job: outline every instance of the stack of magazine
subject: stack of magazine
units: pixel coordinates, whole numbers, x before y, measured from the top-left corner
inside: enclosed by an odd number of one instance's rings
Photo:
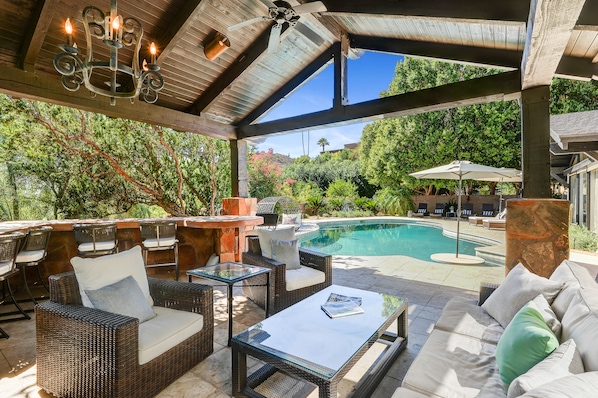
[[[365,313],[361,306],[362,301],[361,297],[353,297],[332,293],[331,293],[327,301],[320,307],[330,318],[334,318]]]

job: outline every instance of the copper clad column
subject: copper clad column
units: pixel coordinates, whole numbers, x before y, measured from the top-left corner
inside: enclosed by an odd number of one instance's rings
[[[569,258],[569,238],[568,234],[570,215],[570,204],[567,200],[547,199],[511,199],[507,200],[506,233],[506,274],[520,262],[531,271],[540,276],[549,277],[557,266],[564,260]]]

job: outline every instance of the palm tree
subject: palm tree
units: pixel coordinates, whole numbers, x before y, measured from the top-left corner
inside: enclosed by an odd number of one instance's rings
[[[329,146],[330,144],[326,138],[322,138],[318,140],[317,144],[320,146],[322,146],[322,152],[326,151],[325,150],[325,146]]]

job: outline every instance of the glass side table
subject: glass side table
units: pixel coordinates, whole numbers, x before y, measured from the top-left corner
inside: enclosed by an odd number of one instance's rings
[[[254,285],[257,286],[266,286],[265,316],[269,317],[270,283],[270,275],[271,269],[263,267],[231,262],[225,262],[216,265],[199,268],[187,271],[189,282],[191,283],[193,277],[199,277],[223,282],[227,287],[228,315],[228,347],[231,343],[233,315],[232,309],[233,299],[233,284],[258,275],[266,274],[266,285]]]

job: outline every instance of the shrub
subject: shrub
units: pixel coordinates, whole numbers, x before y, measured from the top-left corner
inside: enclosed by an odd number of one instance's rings
[[[585,251],[594,252],[598,251],[598,234],[588,230],[587,228],[575,224],[571,224],[569,231],[570,247],[573,249]]]
[[[397,215],[402,216],[406,215],[408,211],[413,209],[414,205],[412,197],[412,192],[410,189],[401,187],[397,189],[389,188],[385,188],[377,192],[374,198],[377,207],[387,215]]]
[[[348,218],[359,217],[368,217],[373,215],[373,213],[369,211],[363,210],[350,210],[348,211],[332,211],[331,216],[336,217]]]
[[[318,216],[319,216],[321,211],[325,206],[325,200],[323,196],[319,195],[309,197],[306,201],[306,206],[308,210],[312,214]]]
[[[330,184],[326,192],[327,198],[337,198],[347,200],[353,200],[358,197],[357,192],[357,186],[352,182],[338,179],[340,180],[336,180]]]

